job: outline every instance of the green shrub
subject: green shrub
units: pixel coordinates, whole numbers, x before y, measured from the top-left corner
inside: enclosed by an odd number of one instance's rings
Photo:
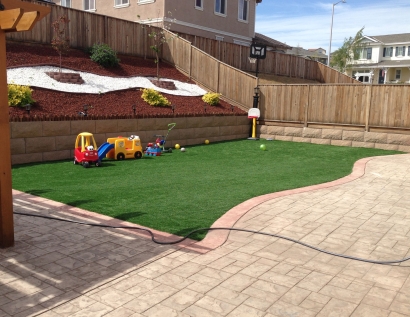
[[[162,96],[160,93],[155,90],[150,88],[147,88],[142,90],[143,92],[141,98],[149,104],[149,105],[154,106],[168,106],[171,104],[166,97]]]
[[[118,65],[120,61],[117,57],[116,52],[107,45],[107,44],[102,43],[100,44],[94,44],[90,50],[91,54],[91,59],[95,62],[104,67],[111,67],[118,66]]]
[[[203,101],[208,104],[212,106],[218,105],[219,103],[219,99],[220,95],[219,93],[215,93],[207,92],[202,98]]]
[[[24,106],[27,104],[31,104],[35,102],[36,101],[32,99],[32,91],[29,86],[25,86],[14,84],[9,84],[8,87],[8,102],[9,106]]]

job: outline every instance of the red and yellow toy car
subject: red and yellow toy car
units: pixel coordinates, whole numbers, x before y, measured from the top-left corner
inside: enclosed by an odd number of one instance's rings
[[[91,164],[95,164],[98,168],[101,164],[101,161],[99,157],[95,140],[92,133],[84,132],[78,135],[76,139],[74,153],[74,164],[80,164],[87,169]]]

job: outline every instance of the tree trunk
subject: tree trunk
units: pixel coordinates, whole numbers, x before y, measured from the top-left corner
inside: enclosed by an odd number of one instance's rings
[[[160,80],[159,73],[159,56],[158,52],[156,52],[156,56],[157,70],[157,78],[158,82]]]

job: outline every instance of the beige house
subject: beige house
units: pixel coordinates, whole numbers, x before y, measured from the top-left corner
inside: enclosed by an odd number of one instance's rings
[[[395,83],[403,83],[410,84],[410,33],[375,36],[364,36],[361,41],[363,45],[358,59],[353,61],[347,74],[364,83],[382,84]]]
[[[123,19],[155,25],[165,23],[167,27],[174,32],[200,36],[232,43],[246,45],[250,45],[254,36],[255,30],[256,5],[263,0],[145,0],[54,0],[55,3],[64,6],[96,13]]]

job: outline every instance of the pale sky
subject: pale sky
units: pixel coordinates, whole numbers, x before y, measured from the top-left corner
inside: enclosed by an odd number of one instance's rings
[[[328,52],[330,37],[330,29],[333,4],[340,0],[289,0],[285,1],[273,0],[264,0],[257,5],[256,26],[257,32],[294,47],[299,46],[306,49],[323,47]],[[346,4],[341,2],[334,6],[334,16],[332,42],[332,52],[341,46],[345,38],[352,37],[364,26],[364,35],[381,35],[405,33],[410,33],[410,0],[346,0]]]

